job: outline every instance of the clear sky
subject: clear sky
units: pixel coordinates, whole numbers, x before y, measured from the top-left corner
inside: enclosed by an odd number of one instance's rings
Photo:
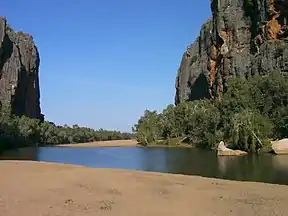
[[[193,42],[198,35],[201,25],[210,17],[210,0],[86,0],[1,0],[0,15],[6,16],[8,22],[14,30],[26,32],[32,34],[40,53],[40,71],[41,109],[47,120],[60,124],[75,124],[95,128],[114,129],[128,132],[146,108],[160,111],[169,104],[174,103],[175,87],[175,77],[183,54],[189,44]]]

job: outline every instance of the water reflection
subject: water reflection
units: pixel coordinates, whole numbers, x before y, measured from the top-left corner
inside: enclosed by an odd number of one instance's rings
[[[38,159],[38,148],[33,147],[30,147],[26,148],[21,148],[14,150],[9,150],[1,154],[0,157],[1,160],[32,160],[37,161]]]
[[[167,150],[169,149],[165,148],[154,148],[153,151],[150,151],[149,148],[141,148],[141,151],[135,151],[139,153],[138,154],[140,160],[139,163],[134,164],[137,166],[139,170],[149,171],[162,172],[169,172],[169,170],[167,166],[167,157],[168,155]]]
[[[199,149],[177,148],[150,148],[128,147],[122,148],[120,147],[104,148],[44,148],[29,148],[10,151],[3,154],[0,159],[34,160],[40,161],[55,162],[82,165],[91,167],[112,168],[116,168],[148,171],[202,176],[245,181],[245,180],[271,183],[284,184],[288,185],[288,156],[278,156],[270,154],[256,155],[250,155],[238,157],[217,157],[214,152]]]

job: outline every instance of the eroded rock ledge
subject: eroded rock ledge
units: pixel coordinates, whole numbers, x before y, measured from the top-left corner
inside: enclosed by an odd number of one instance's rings
[[[19,116],[24,115],[33,118],[42,118],[40,104],[39,78],[38,76],[40,60],[38,50],[34,43],[31,35],[20,32],[16,32],[11,29],[4,17],[0,17],[0,99],[1,103],[6,103],[10,104],[14,113]]]
[[[216,96],[221,100],[223,91],[227,88],[227,78],[230,76],[241,76],[245,77],[253,75],[264,75],[270,72],[277,71],[281,73],[288,73],[288,32],[287,28],[288,14],[288,1],[284,0],[211,0],[211,4],[212,16],[201,28],[200,34],[194,43],[189,46],[183,56],[178,72],[176,80],[176,86],[175,104],[188,100],[195,100],[205,98],[209,98],[213,101]]]

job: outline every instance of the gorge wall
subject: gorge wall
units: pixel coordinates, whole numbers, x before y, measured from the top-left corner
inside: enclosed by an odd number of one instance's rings
[[[7,23],[6,19],[4,17],[0,17],[0,101],[2,103],[11,104],[12,112],[18,116],[25,115],[32,118],[42,118],[40,107],[40,99],[39,80],[38,73],[40,60],[38,51],[34,43],[31,35],[20,32],[14,32]]]
[[[217,97],[221,102],[222,94],[228,86],[227,78],[230,76],[240,76],[245,77],[253,75],[264,75],[270,72],[276,71],[282,73],[288,73],[288,31],[287,27],[288,15],[288,0],[211,0],[211,5],[212,17],[201,27],[200,34],[194,43],[189,46],[183,56],[178,72],[176,80],[176,86],[175,104],[189,100],[195,100],[209,97],[212,101]]]

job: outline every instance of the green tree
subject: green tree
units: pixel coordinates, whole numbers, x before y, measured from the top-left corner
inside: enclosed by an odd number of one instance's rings
[[[266,76],[252,76],[247,78],[241,77],[231,77],[228,81],[228,89],[223,96],[222,103],[215,103],[213,106],[208,100],[197,100],[190,102],[183,102],[176,105],[170,105],[159,114],[155,112],[146,111],[135,126],[134,131],[139,141],[145,145],[153,143],[160,139],[168,140],[179,138],[186,137],[189,143],[198,147],[211,148],[215,148],[221,140],[225,141],[233,148],[254,152],[261,148],[269,147],[271,139],[279,138],[284,138],[288,133],[288,78],[278,73],[271,73]]]
[[[137,133],[136,137],[138,142],[144,145],[148,145],[152,143],[155,143],[160,137],[161,133],[160,128],[160,124],[159,117],[156,111],[153,111],[145,110],[144,115],[140,117],[140,118],[137,124],[134,125],[133,131]]]
[[[32,119],[25,116],[17,117],[12,114],[10,106],[1,104],[0,109],[0,152],[6,149],[17,148],[29,146],[42,145],[51,145],[71,143],[87,142],[103,140],[128,139],[132,139],[134,137],[132,133],[122,133],[119,131],[110,131],[102,129],[96,130],[89,128],[85,127],[81,127],[77,125],[70,127],[66,125],[62,126],[57,126],[52,122],[44,121],[40,122],[40,120],[36,119]]]
[[[40,121],[37,119],[32,119],[25,116],[23,116],[18,119],[18,129],[20,134],[19,135],[24,139],[26,143],[32,145],[38,143],[40,140]]]
[[[229,128],[230,134],[232,139],[231,142],[233,148],[240,149],[251,152],[257,152],[261,148],[269,146],[270,140],[269,142],[269,137],[271,137],[272,133],[273,126],[268,118],[264,116],[249,110],[245,110],[235,114],[231,121],[232,123]]]
[[[204,148],[214,148],[223,138],[223,134],[220,127],[221,121],[220,111],[207,100],[201,100],[197,101],[190,102],[191,112],[189,119],[187,124],[186,133],[189,138],[190,142],[196,146]]]

